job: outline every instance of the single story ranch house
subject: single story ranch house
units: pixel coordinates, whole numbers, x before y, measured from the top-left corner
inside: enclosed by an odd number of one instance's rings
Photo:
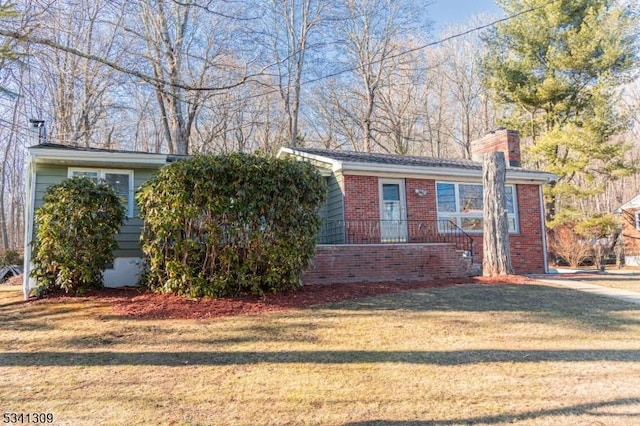
[[[303,148],[282,148],[277,156],[312,162],[327,180],[329,190],[326,204],[319,210],[325,224],[320,233],[314,261],[303,279],[308,283],[330,283],[419,280],[461,277],[477,274],[482,252],[482,205],[481,162],[468,160],[416,157]],[[139,243],[142,224],[134,197],[135,191],[161,167],[180,158],[171,155],[75,147],[45,143],[29,147],[25,238],[25,297],[36,284],[30,276],[30,243],[34,237],[34,212],[42,203],[46,188],[68,177],[81,176],[105,180],[113,186],[126,204],[127,218],[117,238],[118,246],[112,266],[104,271],[104,284],[109,287],[135,285],[143,263]],[[555,179],[553,174],[521,169],[518,132],[503,129],[489,134],[473,144],[474,155],[479,159],[483,153],[496,150],[504,152],[509,165],[506,174],[510,241],[513,267],[516,273],[545,273],[547,266],[542,186]]]

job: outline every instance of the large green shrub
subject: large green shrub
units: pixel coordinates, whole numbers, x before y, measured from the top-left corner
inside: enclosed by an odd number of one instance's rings
[[[147,182],[136,196],[145,223],[142,238],[142,247],[147,263],[146,284],[155,291],[200,297],[205,296],[215,297],[276,292],[301,287],[301,275],[314,255],[316,236],[322,222],[316,212],[326,195],[326,184],[313,166],[307,163],[235,153],[223,156],[199,156],[170,164],[159,171],[155,178]]]
[[[40,295],[58,289],[68,292],[80,293],[92,289],[102,287],[102,270],[113,261],[113,250],[117,248],[115,238],[125,217],[125,209],[118,195],[112,187],[103,182],[97,183],[85,177],[73,177],[48,188],[44,196],[43,205],[35,212],[36,237],[33,244],[33,267],[31,275],[36,278],[38,286],[36,292]]]

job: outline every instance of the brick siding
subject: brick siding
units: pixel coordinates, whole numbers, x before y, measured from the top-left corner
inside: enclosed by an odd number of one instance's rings
[[[514,271],[519,274],[538,273],[544,273],[545,269],[544,261],[542,227],[540,211],[540,186],[532,184],[516,184],[518,212],[519,232],[510,236],[510,247]],[[345,220],[367,220],[378,221],[380,217],[379,198],[379,178],[375,176],[366,176],[344,175],[344,194]],[[406,178],[405,182],[407,213],[407,220],[423,220],[432,221],[437,219],[435,184],[433,179]],[[471,234],[474,241],[473,246],[473,261],[477,264],[482,264],[482,234]],[[415,193],[415,189],[425,189],[428,193],[424,196],[420,196]],[[387,249],[392,250],[390,245],[383,245],[383,250]],[[456,269],[455,264],[444,263],[446,265]],[[372,268],[376,263],[368,264],[368,268]],[[417,247],[411,244],[406,247]]]
[[[470,260],[463,258],[461,253],[451,244],[374,244],[370,245],[337,245],[317,246],[313,264],[304,274],[303,280],[304,284],[332,284],[349,283],[400,282],[421,281],[467,277],[472,275],[472,266]]]
[[[622,225],[622,233],[624,241],[624,251],[625,257],[629,257],[638,258],[640,255],[640,231],[636,229],[635,216],[636,212],[640,211],[640,208],[632,208],[623,210],[621,215]]]
[[[519,218],[519,233],[510,234],[509,240],[512,265],[515,273],[520,274],[545,273],[544,261],[539,192],[540,188],[538,185],[516,185],[517,199]],[[481,264],[483,249],[483,235],[473,234],[474,262]]]

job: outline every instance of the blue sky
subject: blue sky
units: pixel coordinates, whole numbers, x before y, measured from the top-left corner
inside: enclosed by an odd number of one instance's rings
[[[431,0],[434,2],[427,9],[431,18],[434,22],[434,30],[436,32],[450,24],[465,22],[469,17],[482,13],[489,13],[497,15],[501,15],[501,9],[495,4],[493,0]]]

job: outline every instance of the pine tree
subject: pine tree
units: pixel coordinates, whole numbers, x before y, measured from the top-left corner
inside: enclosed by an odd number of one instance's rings
[[[619,88],[629,78],[637,60],[634,14],[614,0],[497,0],[508,16],[519,15],[498,25],[487,39],[491,51],[484,63],[485,83],[505,107],[504,124],[517,130],[532,143],[525,155],[526,164],[557,174],[559,178],[557,183],[547,194],[552,208],[569,210],[577,199],[598,193],[603,190],[596,182],[602,177],[613,178],[634,173],[636,168],[624,162],[624,154],[628,147],[626,143],[612,138],[626,129],[627,121],[615,108],[620,92]]]

